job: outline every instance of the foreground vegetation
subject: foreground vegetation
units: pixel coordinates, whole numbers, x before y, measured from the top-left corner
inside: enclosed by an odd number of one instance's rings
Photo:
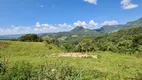
[[[142,58],[134,55],[124,54],[119,54],[111,52],[104,52],[100,51],[92,52],[88,52],[88,54],[94,55],[98,55],[98,59],[88,58],[80,58],[60,57],[59,54],[64,52],[57,46],[54,45],[56,44],[51,44],[45,45],[45,42],[33,42],[5,41],[0,41],[0,46],[1,59],[0,57],[1,62],[0,67],[0,76],[1,80],[10,80],[8,79],[17,80],[45,80],[43,79],[52,80],[90,80],[94,79],[101,80],[125,80],[129,79],[140,80],[142,79]]]
[[[97,37],[77,38],[73,40],[74,39],[70,39],[63,41],[64,40],[59,40],[52,38],[42,38],[39,36],[35,34],[30,34],[24,35],[17,39],[12,39],[12,41],[8,41],[1,40],[0,43],[0,79],[3,80],[95,80],[142,80],[142,36],[141,31],[142,33],[142,27],[134,27],[136,28],[127,29],[123,29],[119,31],[111,33]],[[89,56],[81,57],[70,57],[74,55],[71,54],[77,54],[76,53],[94,56],[97,56],[94,58]],[[59,56],[62,54],[70,54],[72,55],[70,56]]]

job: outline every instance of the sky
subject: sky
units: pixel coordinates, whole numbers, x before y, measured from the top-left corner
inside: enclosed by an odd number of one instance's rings
[[[105,25],[111,25],[124,24],[130,21],[132,21],[142,17],[142,0],[1,0],[0,3],[0,35],[18,34],[33,33],[48,33],[53,32],[68,31],[72,29],[77,26],[83,26],[84,28],[95,29],[99,28]]]

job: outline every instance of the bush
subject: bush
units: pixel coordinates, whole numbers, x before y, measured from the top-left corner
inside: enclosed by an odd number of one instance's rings
[[[12,41],[18,41],[18,39],[14,38],[12,39],[10,40]]]

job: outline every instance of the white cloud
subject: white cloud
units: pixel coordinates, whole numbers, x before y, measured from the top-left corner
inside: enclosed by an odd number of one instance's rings
[[[73,24],[76,28],[76,26],[81,26],[85,28],[98,28],[99,23],[97,23],[93,20],[90,20],[89,23],[87,23],[84,21],[78,21]]]
[[[97,23],[93,20],[90,20],[89,23],[87,23],[84,21],[78,21],[73,24],[75,26],[83,26],[84,28],[97,27],[98,27],[99,23]]]
[[[17,26],[11,25],[11,28],[13,29],[10,29],[16,31],[14,32],[21,31],[25,31],[23,32],[27,31],[27,32],[32,28],[29,26],[25,27],[21,26]]]
[[[94,26],[98,26],[98,23],[94,22],[94,20],[91,20],[89,23],[89,25]]]
[[[59,27],[71,28],[73,26],[66,24],[68,23],[63,23],[65,24],[58,24]]]
[[[86,22],[84,21],[78,21],[76,22],[72,25],[77,26],[83,26],[83,27],[87,26]]]
[[[95,4],[97,4],[97,0],[85,0],[83,1],[93,4],[97,5]]]
[[[125,9],[132,9],[138,7],[138,5],[136,4],[131,3],[131,0],[122,0],[121,3],[121,4],[124,10]]]
[[[40,29],[38,28],[34,28],[34,31],[38,31]]]
[[[14,29],[12,30],[18,30],[22,27],[18,26],[17,27],[13,25],[12,25],[10,26]]]
[[[0,28],[0,34],[21,34],[25,33],[23,34],[30,33],[44,33],[55,32],[64,31],[68,31],[72,29],[77,26],[83,26],[84,28],[95,29],[99,28],[103,25],[117,25],[118,23],[119,22],[112,20],[114,21],[106,21],[101,25],[93,20],[90,20],[90,21],[86,23],[85,21],[78,21],[71,24],[64,23],[62,24],[50,24],[46,23],[42,24],[43,23],[37,22],[36,21],[35,26],[29,27],[31,26],[18,26],[10,25],[12,26],[6,29],[4,29]]]
[[[51,30],[55,30],[58,29],[54,26],[50,26],[49,29]]]
[[[23,34],[28,33],[32,32],[32,30],[30,26],[17,26],[11,25],[11,27],[4,29],[0,29],[0,33],[1,35],[10,34],[22,34],[25,33]]]
[[[37,22],[35,26],[37,27],[41,27],[41,26],[40,22]]]
[[[49,27],[51,25],[47,24],[41,24],[41,26],[45,27]]]
[[[55,26],[45,23],[46,24],[40,24],[40,22],[37,22],[34,29],[33,28],[34,32],[51,32],[57,29]]]
[[[107,25],[111,26],[112,25],[118,25],[119,24],[118,21],[113,20],[111,21],[106,21],[102,24],[103,26]]]
[[[3,32],[5,30],[1,29],[0,28],[0,32]]]

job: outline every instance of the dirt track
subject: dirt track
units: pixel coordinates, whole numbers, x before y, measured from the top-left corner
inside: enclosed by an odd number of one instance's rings
[[[97,59],[98,58],[97,55],[91,55],[78,53],[63,53],[58,55],[61,57],[69,57],[82,58],[93,58]]]

